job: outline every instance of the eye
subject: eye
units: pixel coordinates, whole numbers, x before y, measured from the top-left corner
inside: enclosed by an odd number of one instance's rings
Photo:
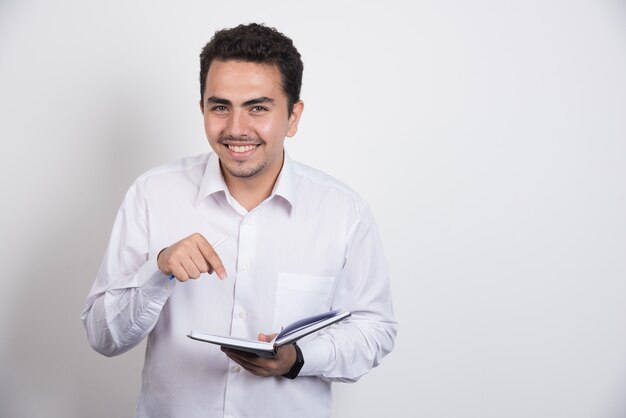
[[[260,113],[268,111],[268,108],[262,106],[258,106],[258,105],[250,108],[250,111],[254,113]]]
[[[211,109],[212,112],[223,113],[228,111],[228,109],[226,106],[222,105],[218,105],[211,107]]]

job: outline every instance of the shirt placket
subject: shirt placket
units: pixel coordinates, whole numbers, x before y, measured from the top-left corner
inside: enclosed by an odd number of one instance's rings
[[[231,322],[231,335],[249,338],[256,338],[256,334],[252,336],[251,321],[251,314],[255,300],[254,289],[251,283],[258,267],[257,258],[258,227],[255,221],[259,207],[244,216],[239,226],[238,248],[237,255],[237,270],[234,294],[234,301]],[[224,417],[236,417],[241,415],[237,408],[246,404],[245,393],[245,378],[244,369],[234,361],[229,360],[229,369],[225,395],[224,410]]]

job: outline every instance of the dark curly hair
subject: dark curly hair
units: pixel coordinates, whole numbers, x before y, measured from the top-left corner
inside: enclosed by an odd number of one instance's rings
[[[282,88],[288,99],[288,110],[290,116],[295,103],[299,100],[302,81],[303,65],[300,54],[293,44],[292,40],[275,29],[261,24],[254,23],[246,25],[240,25],[234,28],[218,30],[205,46],[200,55],[200,78],[201,100],[203,101],[207,74],[211,63],[214,59],[227,60],[239,60],[258,63],[266,63],[275,64],[279,69],[282,80]]]

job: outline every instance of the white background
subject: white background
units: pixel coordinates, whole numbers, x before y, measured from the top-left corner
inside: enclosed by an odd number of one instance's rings
[[[208,150],[198,106],[198,53],[216,29],[257,20],[275,26],[293,39],[305,59],[303,95],[306,107],[299,134],[286,145],[292,157],[326,171],[350,185],[369,201],[378,221],[392,273],[394,301],[400,327],[396,350],[358,384],[334,384],[334,417],[516,418],[618,418],[626,415],[626,4],[622,1],[543,0],[335,1],[298,2],[290,1],[177,2],[109,0],[105,2],[1,0],[0,7],[0,178],[2,194],[0,312],[0,417],[98,418],[132,417],[138,392],[144,345],[111,360],[89,349],[79,315],[100,263],[117,208],[132,179],[152,166]]]

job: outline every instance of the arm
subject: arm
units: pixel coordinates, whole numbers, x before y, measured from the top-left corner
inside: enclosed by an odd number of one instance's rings
[[[394,318],[391,297],[388,269],[377,229],[370,209],[364,206],[361,211],[361,215],[350,233],[342,273],[333,299],[332,308],[339,308],[353,312],[352,316],[339,324],[321,332],[316,338],[308,339],[299,343],[303,353],[305,364],[299,376],[319,376],[326,380],[335,381],[354,382],[379,364],[384,356],[392,351],[397,330],[397,323]]]
[[[81,317],[86,328],[89,344],[97,351],[106,356],[118,355],[137,345],[154,327],[162,308],[173,289],[175,283],[168,283],[167,277],[157,268],[156,255],[149,256],[147,213],[147,209],[140,192],[140,185],[136,182],[128,192],[117,215],[105,255],[95,282],[86,300],[86,305]]]
[[[137,345],[155,326],[164,305],[178,281],[183,282],[189,279],[197,279],[202,273],[215,271],[221,279],[226,277],[226,272],[218,255],[202,235],[196,233],[164,249],[159,255],[150,254],[149,242],[148,211],[140,192],[141,183],[136,182],[129,191],[118,213],[103,262],[95,282],[88,297],[82,319],[86,328],[89,342],[93,349],[107,356],[118,355]],[[167,280],[173,274],[177,280]]]

